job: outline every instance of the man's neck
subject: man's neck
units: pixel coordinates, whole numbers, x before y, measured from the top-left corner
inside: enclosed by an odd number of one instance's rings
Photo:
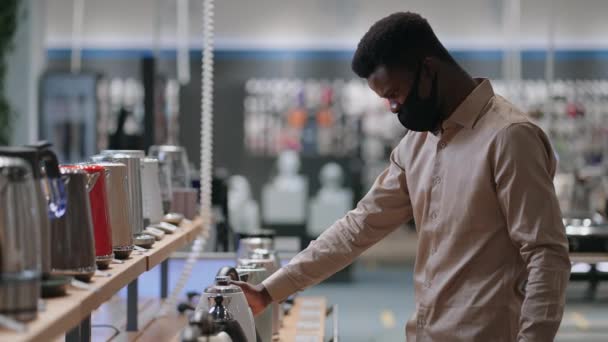
[[[440,108],[443,119],[442,121],[447,120],[457,108],[475,88],[478,84],[468,73],[458,66],[450,67],[446,70],[444,78],[441,83],[442,101]]]

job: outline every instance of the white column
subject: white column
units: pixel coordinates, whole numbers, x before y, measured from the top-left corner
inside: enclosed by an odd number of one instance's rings
[[[7,57],[7,71],[5,87],[7,98],[15,115],[12,119],[12,144],[24,144],[34,142],[38,139],[39,128],[38,111],[38,92],[40,75],[44,70],[46,62],[45,38],[46,14],[46,1],[30,0],[25,0],[21,2],[18,14],[17,29],[14,36],[12,53]]]

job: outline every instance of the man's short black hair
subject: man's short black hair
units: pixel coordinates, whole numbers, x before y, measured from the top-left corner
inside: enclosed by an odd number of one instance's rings
[[[418,14],[410,12],[396,12],[376,22],[363,37],[359,43],[352,61],[352,69],[359,77],[368,78],[378,66],[403,66],[413,68],[425,57],[434,56],[446,61],[454,61],[448,52],[438,39],[426,19]]]

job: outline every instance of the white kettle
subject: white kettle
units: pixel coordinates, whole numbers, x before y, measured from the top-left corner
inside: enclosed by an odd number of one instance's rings
[[[201,311],[208,312],[215,304],[216,295],[221,294],[224,298],[224,305],[232,314],[235,320],[239,323],[247,338],[247,342],[256,342],[256,334],[254,318],[245,296],[240,287],[230,284],[230,277],[226,276],[217,276],[215,279],[215,284],[205,289],[197,306],[196,311]]]
[[[254,318],[257,332],[261,342],[272,342],[273,336],[278,330],[278,322],[275,322],[274,316],[278,306],[273,304],[268,306],[265,310]],[[264,267],[253,264],[244,265],[238,266],[236,270],[240,276],[247,275],[246,282],[252,285],[257,285],[270,276],[272,273]]]

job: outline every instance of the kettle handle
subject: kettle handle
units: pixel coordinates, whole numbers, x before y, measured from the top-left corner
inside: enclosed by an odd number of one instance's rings
[[[220,268],[217,273],[216,276],[225,276],[230,277],[231,282],[232,281],[239,281],[241,280],[238,272],[234,267],[227,266],[223,266],[225,267]]]
[[[52,178],[59,178],[60,176],[59,163],[56,154],[49,148],[53,145],[49,142],[43,140],[29,146],[36,148],[40,155],[40,159],[45,163],[45,169],[47,177]]]

